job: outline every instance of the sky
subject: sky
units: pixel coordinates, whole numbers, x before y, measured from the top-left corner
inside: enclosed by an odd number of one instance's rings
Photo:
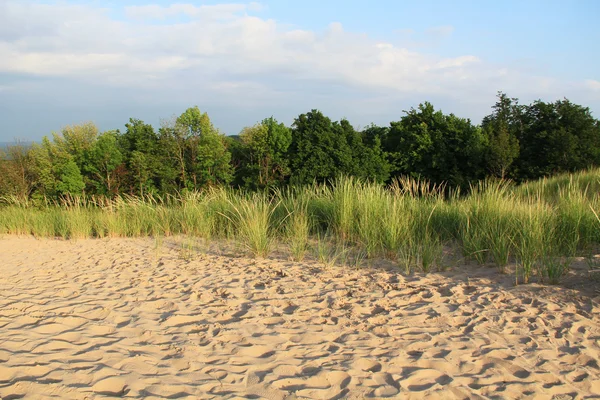
[[[157,126],[194,105],[207,112],[216,127],[226,134],[238,134],[242,128],[271,116],[291,126],[296,116],[317,108],[335,121],[346,117],[358,130],[371,123],[386,125],[401,118],[405,111],[427,100],[440,110],[470,119],[477,124],[490,112],[499,90],[527,104],[535,100],[552,101],[565,98],[590,108],[596,118],[600,117],[600,28],[595,24],[600,14],[600,3],[596,0],[506,0],[502,2],[454,0],[387,1],[325,0],[267,0],[254,2],[131,0],[62,0],[58,1],[0,0],[0,141],[37,140],[70,124],[94,121],[101,130],[123,129],[131,117]]]

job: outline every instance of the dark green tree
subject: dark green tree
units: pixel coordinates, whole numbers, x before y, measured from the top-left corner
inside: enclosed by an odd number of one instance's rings
[[[468,187],[469,183],[484,176],[483,161],[485,146],[485,139],[480,129],[472,124],[470,120],[457,117],[453,114],[445,115],[440,111],[435,111],[433,105],[427,102],[417,108],[407,111],[405,116],[399,122],[392,122],[388,136],[387,144],[390,154],[394,175],[406,175],[428,179],[435,183],[445,182],[452,186]]]
[[[372,147],[379,143],[383,151],[388,151],[385,147],[387,142],[390,129],[389,127],[383,127],[372,124],[365,127],[362,132],[363,142],[368,146]]]
[[[199,148],[201,140],[204,135],[210,135],[217,132],[206,112],[202,113],[196,105],[183,112],[175,121],[174,131],[177,142],[177,152],[180,164],[183,166],[183,170],[188,172],[182,174],[183,182],[183,186],[192,189],[198,189],[201,185],[202,175],[206,176],[207,171],[198,168],[199,154]],[[204,165],[208,165],[212,162],[208,159]],[[204,154],[205,157],[211,158],[211,154]]]
[[[339,134],[343,136],[351,151],[352,159],[351,168],[344,173],[360,178],[381,183],[388,181],[390,168],[386,155],[382,150],[380,139],[376,136],[370,140],[368,144],[363,140],[363,135],[355,130],[348,120],[343,119],[338,123],[333,124],[340,132]]]
[[[528,106],[524,107],[522,118],[523,127],[519,137],[520,147],[520,156],[518,160],[519,174],[520,179],[533,179],[558,173],[576,171],[600,164],[600,124],[591,114],[589,108],[574,104],[568,100],[564,99],[553,103],[546,103],[539,100]]]
[[[171,178],[165,170],[168,170],[171,165],[169,161],[162,152],[166,151],[161,144],[159,138],[151,124],[148,124],[141,120],[131,118],[126,125],[125,123],[126,131],[118,136],[119,148],[125,162],[127,174],[126,179],[129,192],[141,195],[157,191],[162,186],[162,182]]]
[[[88,153],[87,160],[85,167],[86,172],[90,173],[95,179],[96,192],[105,195],[113,195],[119,192],[119,176],[116,169],[123,163],[123,157],[118,145],[117,132],[108,131],[99,136]]]
[[[292,141],[288,151],[291,168],[291,184],[306,184],[315,181],[326,181],[341,175],[349,175],[353,169],[352,151],[346,140],[343,130],[335,126],[330,119],[317,110],[313,110],[296,118],[292,127]]]
[[[272,187],[283,183],[290,173],[287,156],[287,152],[292,140],[291,135],[291,130],[283,124],[278,122],[272,117],[263,120],[262,122],[251,127],[244,128],[240,135],[240,139],[243,144],[243,152],[244,156],[243,161],[244,177],[243,179],[247,187],[254,188],[263,188]]]
[[[499,92],[497,96],[498,100],[493,107],[493,113],[485,117],[482,122],[482,126],[483,132],[488,142],[488,146],[486,154],[486,159],[487,167],[491,174],[497,177],[504,179],[507,175],[514,161],[518,158],[520,149],[518,137],[521,127],[521,108],[518,104],[518,100],[509,98],[506,94]]]

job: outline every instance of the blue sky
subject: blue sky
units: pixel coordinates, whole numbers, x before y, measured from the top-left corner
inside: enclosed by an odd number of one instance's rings
[[[243,128],[271,115],[289,125],[297,115],[316,107],[334,119],[346,117],[358,128],[373,122],[384,125],[401,117],[404,110],[430,100],[435,107],[479,122],[494,103],[496,91],[502,90],[526,103],[539,98],[548,102],[565,97],[591,108],[595,116],[600,117],[600,54],[595,50],[600,40],[600,29],[594,25],[600,13],[600,2],[592,1],[409,1],[260,1],[256,2],[120,0],[116,1],[72,0],[54,1],[0,0],[0,142],[15,139],[36,140],[66,125],[92,120],[103,130],[122,128],[131,116],[156,125],[194,105],[209,113],[215,125],[226,134],[236,134]]]

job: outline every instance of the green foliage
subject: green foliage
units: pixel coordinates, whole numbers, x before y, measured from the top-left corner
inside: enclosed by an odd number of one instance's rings
[[[39,189],[38,193],[52,197],[68,194],[82,194],[85,186],[81,172],[72,155],[65,151],[65,147],[53,143],[46,137],[44,137],[41,145],[34,145],[30,154],[32,158],[33,169]]]
[[[246,187],[255,188],[264,188],[273,187],[281,183],[289,176],[290,172],[287,156],[287,152],[291,142],[291,130],[271,117],[252,127],[244,128],[239,136],[244,147],[243,150],[246,154],[245,166],[245,175],[244,179]]]
[[[121,194],[145,196],[167,195],[183,191],[196,191],[220,184],[255,190],[267,190],[316,182],[328,184],[340,176],[357,178],[365,182],[388,183],[404,176],[444,187],[444,194],[454,196],[467,191],[485,177],[511,178],[518,182],[562,172],[582,171],[600,164],[600,125],[587,108],[563,100],[552,103],[537,102],[524,106],[500,91],[492,113],[483,119],[481,127],[473,125],[470,120],[437,111],[427,102],[409,110],[400,120],[382,128],[372,124],[359,133],[346,119],[333,121],[317,110],[299,115],[290,128],[271,117],[243,130],[238,137],[224,137],[213,125],[207,113],[192,107],[164,122],[157,133],[150,124],[131,118],[123,131],[99,133],[97,127],[91,123],[68,126],[30,149],[20,146],[10,146],[0,165],[0,195],[29,199],[56,198],[66,190],[79,191],[76,174],[69,161],[76,163],[85,184],[84,192],[91,195],[114,196]]]
[[[489,171],[495,176],[504,179],[507,175],[510,168],[519,155],[519,142],[517,138],[519,127],[518,118],[520,114],[520,109],[516,99],[510,99],[505,94],[500,92],[498,95],[498,102],[493,106],[494,111],[491,115],[487,116],[483,119],[482,126],[484,133],[488,140],[488,150],[486,156]]]
[[[387,127],[369,126],[359,133],[347,120],[333,121],[315,109],[298,117],[290,128],[270,117],[242,131],[239,137],[225,137],[214,127],[208,115],[193,107],[165,122],[158,131],[142,121],[131,118],[123,130],[100,133],[92,123],[70,126],[30,147],[12,145],[0,159],[0,232],[71,238],[186,234],[205,238],[237,238],[255,255],[267,255],[278,238],[289,246],[293,259],[302,260],[314,236],[329,238],[321,242],[321,254],[327,265],[352,258],[357,266],[365,258],[385,256],[409,272],[416,268],[425,272],[442,267],[442,255],[448,246],[481,263],[494,263],[502,272],[517,267],[520,282],[536,279],[557,283],[568,271],[570,260],[600,243],[600,229],[593,212],[600,209],[600,171],[593,168],[600,163],[600,127],[588,109],[565,100],[549,103],[538,101],[526,106],[500,92],[491,114],[477,127],[470,120],[437,111],[426,102]],[[493,180],[489,176],[514,179],[519,185]],[[571,171],[576,173],[545,178],[554,173]],[[243,192],[228,191],[231,186],[243,188]],[[536,183],[522,181],[542,176]]]
[[[101,134],[88,152],[87,161],[84,166],[86,171],[91,174],[96,178],[94,181],[98,193],[106,195],[113,195],[117,193],[119,188],[118,175],[116,174],[117,168],[123,161],[123,157],[121,152],[118,147],[117,136],[116,132],[106,132]]]
[[[530,105],[522,108],[520,119],[522,129],[518,138],[520,143],[520,156],[517,162],[520,180],[533,179],[563,172],[572,172],[600,164],[600,123],[593,118],[589,109],[572,103],[566,99],[550,103],[537,101]]]
[[[85,184],[79,168],[74,160],[69,160],[57,167],[58,180],[56,184],[56,192],[61,195],[82,195],[85,187]]]
[[[201,113],[197,106],[188,109],[178,117],[171,121],[164,122],[159,132],[160,140],[160,149],[158,153],[161,157],[161,165],[159,172],[163,187],[168,188],[175,180],[176,189],[197,190],[208,185],[227,184],[233,180],[233,169],[231,163],[231,154],[227,148],[225,139],[212,124],[207,113]],[[138,159],[140,166],[142,160]]]
[[[345,172],[345,174],[367,180],[382,183],[388,180],[389,176],[390,168],[387,158],[381,147],[381,141],[376,137],[366,145],[362,134],[356,131],[353,127],[346,119],[342,119],[338,125],[345,137],[352,154],[352,164],[353,168]]]
[[[27,201],[33,189],[35,176],[33,170],[32,159],[28,147],[18,142],[13,145],[7,146],[6,151],[0,150],[0,196],[13,196],[23,201]]]
[[[165,177],[172,178],[173,174],[169,174],[170,160],[166,157],[164,152],[169,151],[169,147],[160,142],[157,134],[152,126],[140,120],[131,118],[126,125],[125,123],[126,131],[118,136],[119,147],[124,159],[126,168],[123,179],[125,182],[126,192],[143,196],[156,190],[158,181],[165,180]],[[115,170],[116,175],[121,171]]]
[[[374,141],[374,147],[369,147],[363,143],[362,135],[356,131],[347,120],[343,119],[339,122],[333,122],[317,110],[313,110],[306,114],[302,114],[295,120],[292,130],[292,141],[288,151],[291,168],[291,176],[290,183],[295,184],[306,184],[315,180],[319,182],[325,182],[341,175],[346,176],[354,176],[380,182],[387,180],[389,172],[389,167],[385,156],[378,142]]]
[[[30,156],[32,159],[34,179],[34,183],[37,189],[36,194],[43,196],[46,195],[55,195],[56,178],[53,172],[53,161],[58,158],[55,154],[56,152],[52,144],[47,137],[44,137],[41,144],[34,144],[30,152]]]
[[[215,132],[204,133],[199,139],[197,147],[197,157],[195,167],[195,184],[201,186],[210,185],[226,184],[230,183],[233,178],[233,169],[231,163],[231,155],[226,146],[223,136]]]
[[[182,175],[182,187],[189,189],[197,189],[207,184],[213,184],[220,182],[228,183],[231,179],[226,167],[230,160],[224,145],[206,112],[202,113],[197,106],[186,109],[176,120],[173,129],[177,145],[178,159],[180,166],[184,171]]]
[[[311,224],[308,212],[307,202],[301,197],[292,199],[293,209],[286,209],[288,215],[286,219],[285,230],[286,237],[292,257],[294,261],[302,261],[308,249],[308,246]]]
[[[440,111],[435,111],[432,105],[426,102],[415,109],[410,110],[397,122],[392,122],[384,148],[389,152],[395,175],[406,175],[425,178],[435,183],[445,182],[454,187],[468,187],[469,183],[485,176],[482,165],[485,140],[480,128],[471,124],[470,120],[456,117],[452,114],[446,116]]]
[[[181,131],[184,138],[200,137],[204,134],[213,133],[216,131],[207,113],[206,112],[202,113],[197,106],[189,108],[180,115],[176,120],[176,125]]]
[[[99,133],[98,128],[91,122],[80,124],[67,126],[62,129],[60,134],[54,133],[53,135],[54,143],[58,150],[59,151],[70,155],[80,170],[83,170],[86,162],[86,155],[94,145]]]
[[[530,278],[535,272],[535,268],[538,261],[546,254],[546,250],[549,248],[548,243],[554,232],[549,222],[547,213],[544,209],[544,205],[537,202],[522,210],[516,220],[518,233],[516,236],[516,253],[519,270],[517,272],[517,280],[520,272],[524,283],[529,283]]]
[[[292,130],[292,141],[289,150],[290,163],[292,168],[291,183],[296,184],[306,184],[315,180],[323,182],[349,172],[352,166],[352,153],[343,135],[335,129],[332,121],[317,110],[313,110],[306,114],[302,114],[295,120]]]

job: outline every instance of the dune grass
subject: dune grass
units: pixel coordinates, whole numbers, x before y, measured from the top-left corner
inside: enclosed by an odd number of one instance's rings
[[[285,203],[281,200],[285,211],[284,235],[285,241],[288,245],[293,260],[298,262],[303,260],[309,249],[309,242],[311,231],[311,221],[308,210],[308,198],[301,193],[300,194],[290,191],[285,195],[279,194],[280,198],[285,199]]]
[[[31,235],[38,237],[57,237],[74,240],[92,237],[163,237],[180,234],[205,240],[220,239],[236,240],[254,257],[267,257],[278,243],[287,246],[291,259],[302,261],[310,252],[312,242],[315,257],[329,265],[340,260],[358,265],[365,259],[383,257],[395,263],[406,272],[442,269],[442,251],[449,248],[478,264],[496,266],[501,273],[511,264],[517,266],[516,281],[526,283],[534,277],[555,284],[567,274],[572,257],[584,254],[600,243],[600,222],[596,214],[600,209],[600,169],[515,186],[508,182],[488,180],[474,186],[468,195],[462,196],[426,182],[406,178],[397,180],[387,187],[348,178],[340,178],[327,185],[314,184],[304,187],[261,193],[249,193],[221,188],[164,197],[71,198],[35,205],[10,199],[0,201],[0,234]]]

